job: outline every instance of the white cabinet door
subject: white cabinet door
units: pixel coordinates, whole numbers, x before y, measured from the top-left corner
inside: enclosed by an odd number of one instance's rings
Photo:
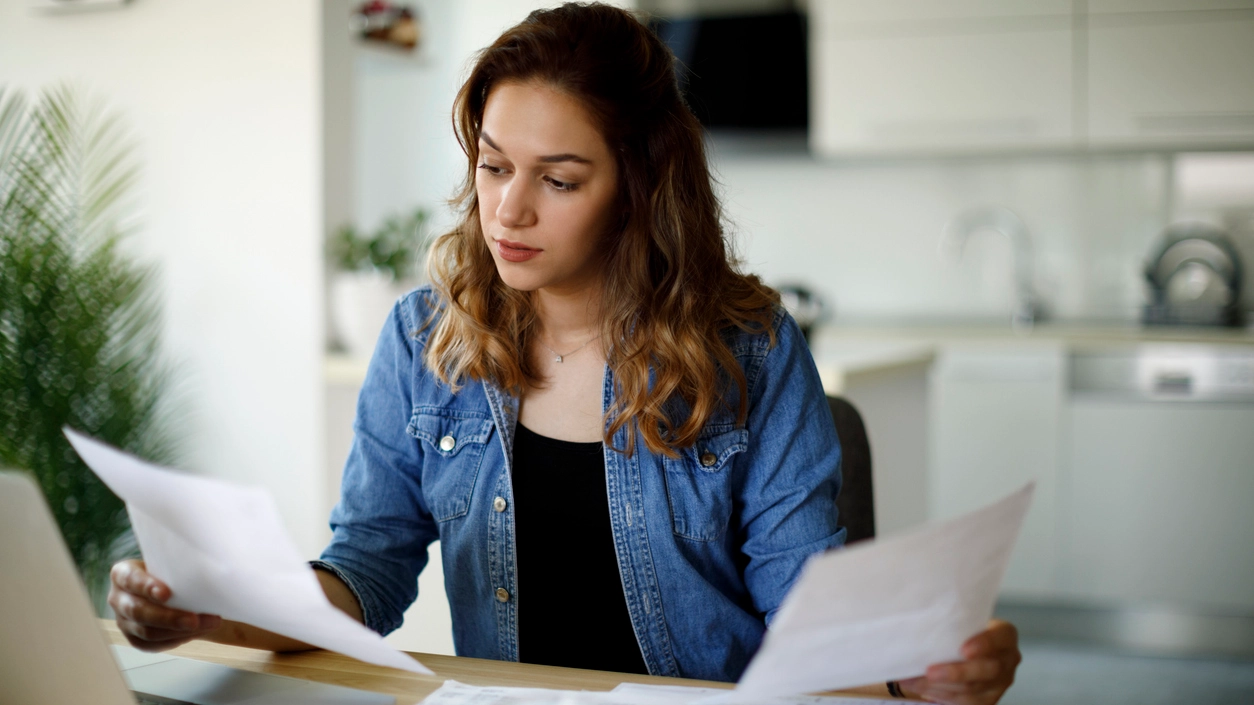
[[[935,153],[1070,146],[1073,142],[1072,18],[1070,2],[1053,0],[1013,3],[954,1],[918,3],[825,1],[811,2],[811,145],[817,154],[829,156],[906,153]]]
[[[1049,598],[1057,594],[1057,470],[1060,411],[1065,391],[1065,353],[1061,343],[1038,343],[999,349],[987,346],[945,349],[935,363],[930,388],[930,455],[929,512],[932,518],[947,518],[988,503],[1034,479],[1037,483],[1034,499],[1007,572],[1002,592],[1007,597],[1032,599]]]
[[[1183,0],[1133,3],[1126,0],[1093,0],[1088,8],[1087,74],[1088,140],[1091,147],[1167,147],[1176,148],[1254,145],[1254,3],[1250,0]]]
[[[1254,608],[1254,511],[1254,404],[1152,403],[1078,397],[1071,403],[1068,471],[1061,500],[1063,537],[1062,574],[1066,596],[1082,602],[1097,603],[1144,601],[1201,609],[1248,612]]]
[[[429,563],[419,576],[419,592],[417,600],[406,610],[402,627],[387,636],[387,641],[394,647],[402,650],[451,655],[455,653],[452,634],[451,611],[445,590],[440,544],[436,542],[429,548]],[[327,361],[325,391],[327,424],[325,429],[326,443],[327,475],[331,482],[327,490],[328,503],[325,517],[339,500],[343,468],[352,444],[356,402],[365,376],[366,364],[357,360],[335,357]]]

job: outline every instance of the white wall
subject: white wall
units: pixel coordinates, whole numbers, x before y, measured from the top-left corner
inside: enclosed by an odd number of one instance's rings
[[[1011,247],[1006,240],[986,231],[973,235],[959,261],[940,252],[941,233],[947,221],[970,206],[999,204],[1018,212],[1031,232],[1035,255],[1036,286],[1053,318],[1135,322],[1148,298],[1143,271],[1168,223],[1204,219],[1226,227],[1248,266],[1254,265],[1254,188],[1246,185],[1254,169],[1254,153],[1015,156],[837,162],[798,156],[756,156],[734,150],[714,138],[713,159],[734,233],[748,266],[772,282],[803,281],[816,287],[835,307],[837,320],[949,321],[974,318],[997,322],[1007,319],[1015,298]],[[1254,288],[1247,284],[1243,302],[1254,310]]]
[[[1007,321],[1015,297],[1010,244],[992,233],[976,233],[959,261],[941,254],[941,233],[947,221],[970,206],[1000,204],[1018,212],[1030,230],[1035,252],[1036,285],[1055,318],[1135,319],[1144,300],[1143,262],[1171,215],[1169,158],[1159,155],[1062,156],[900,160],[891,162],[822,162],[805,157],[751,156],[721,153],[715,141],[715,166],[723,186],[724,200],[747,266],[772,282],[803,281],[817,288],[835,307],[837,319],[950,320],[972,318]]]
[[[322,275],[320,20],[318,3],[296,0],[259,3],[242,0],[137,0],[120,9],[64,14],[36,13],[25,0],[0,2],[0,83],[32,92],[67,78],[107,101],[133,131],[143,172],[136,199],[142,225],[134,244],[143,257],[161,267],[167,345],[193,413],[188,426],[177,430],[189,441],[187,466],[208,474],[265,485],[273,491],[287,525],[303,551],[315,556],[325,540],[322,488]]]
[[[450,196],[465,162],[453,136],[450,119],[452,103],[469,50],[460,48],[456,34],[464,10],[463,3],[431,1],[417,3],[423,28],[422,43],[411,56],[390,49],[358,45],[355,53],[353,101],[358,115],[353,134],[356,159],[354,170],[356,222],[371,229],[387,216],[422,206],[436,213],[436,229],[452,223],[442,202]]]

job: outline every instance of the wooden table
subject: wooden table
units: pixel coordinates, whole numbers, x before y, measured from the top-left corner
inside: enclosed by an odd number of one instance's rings
[[[284,654],[200,641],[195,641],[172,650],[171,654],[242,669],[303,679],[388,694],[398,697],[398,705],[411,705],[423,699],[449,679],[472,685],[527,687],[576,690],[610,690],[623,682],[719,688],[731,688],[729,683],[653,676],[647,676],[440,655],[414,653],[414,657],[437,674],[431,677],[365,663],[337,653],[323,650]],[[129,645],[113,621],[101,619],[101,624],[111,644]],[[850,691],[844,695],[859,695]]]

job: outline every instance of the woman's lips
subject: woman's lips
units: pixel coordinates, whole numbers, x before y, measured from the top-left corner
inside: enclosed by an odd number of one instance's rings
[[[540,254],[543,250],[534,248],[530,248],[520,243],[517,243],[506,240],[496,240],[498,251],[502,259],[512,262],[522,262],[531,259]]]

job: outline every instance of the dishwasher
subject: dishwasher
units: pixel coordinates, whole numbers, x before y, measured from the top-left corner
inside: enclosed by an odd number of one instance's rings
[[[1130,645],[1186,649],[1225,642],[1233,653],[1254,653],[1254,345],[1155,344],[1073,350],[1070,355],[1060,483],[1061,586],[1074,603],[1112,606],[1129,618],[1106,625],[1125,636]],[[1135,614],[1151,616],[1138,624]]]

